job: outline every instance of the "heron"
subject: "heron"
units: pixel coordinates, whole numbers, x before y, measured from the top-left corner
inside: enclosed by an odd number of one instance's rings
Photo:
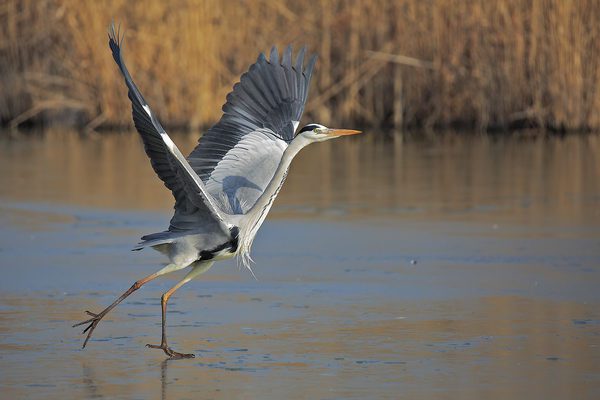
[[[307,99],[310,83],[317,57],[313,54],[305,65],[305,47],[299,51],[293,63],[292,58],[292,47],[288,46],[280,57],[277,48],[272,47],[268,60],[263,52],[233,87],[222,108],[223,113],[219,121],[201,136],[195,149],[186,158],[171,139],[135,84],[125,64],[122,52],[124,36],[112,23],[108,30],[109,48],[127,86],[134,124],[141,137],[145,151],[155,172],[175,198],[174,213],[166,231],[145,235],[133,250],[151,247],[167,256],[168,262],[162,269],[137,281],[110,305],[98,313],[85,312],[90,318],[73,326],[87,325],[82,333],[87,333],[82,348],[86,346],[98,324],[107,314],[127,297],[147,283],[165,274],[189,268],[185,277],[161,296],[162,333],[160,344],[147,344],[149,348],[160,349],[171,359],[193,358],[194,354],[176,352],[168,345],[166,331],[166,312],[169,299],[182,286],[211,268],[216,261],[237,257],[240,264],[250,269],[251,258],[250,251],[257,232],[267,215],[286,178],[292,160],[306,145],[362,132],[349,129],[333,129],[317,123],[310,123],[298,129]]]

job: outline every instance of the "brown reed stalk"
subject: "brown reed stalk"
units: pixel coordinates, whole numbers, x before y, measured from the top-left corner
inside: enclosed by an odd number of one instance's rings
[[[130,124],[129,107],[124,88],[107,49],[106,28],[114,17],[126,31],[125,57],[133,75],[145,96],[167,126],[181,126],[196,129],[217,121],[226,94],[260,52],[291,43],[297,48],[305,44],[320,55],[306,118],[333,125],[400,126],[464,126],[482,129],[530,126],[573,130],[600,129],[600,2],[593,0],[435,0],[335,0],[305,1],[264,0],[194,0],[134,2],[111,0],[92,2],[72,0],[6,0],[0,3],[0,118],[3,123],[62,121],[88,126]],[[412,58],[425,63],[420,66],[393,61]],[[373,57],[373,52],[387,53],[391,58]]]

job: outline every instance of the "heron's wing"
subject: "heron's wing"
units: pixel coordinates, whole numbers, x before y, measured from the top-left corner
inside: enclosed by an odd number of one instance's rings
[[[188,157],[189,163],[205,184],[210,188],[209,192],[218,199],[227,198],[235,214],[245,213],[252,206],[263,191],[275,172],[287,144],[292,141],[304,109],[316,56],[312,57],[304,69],[304,48],[299,53],[293,66],[292,63],[292,49],[288,45],[280,61],[276,47],[272,49],[269,61],[262,52],[257,60],[233,87],[233,91],[228,94],[221,119],[202,136],[198,145]],[[235,188],[242,189],[237,192],[235,201],[230,198]]]
[[[225,215],[212,197],[208,194],[202,181],[167,134],[149,107],[133,81],[125,65],[121,52],[122,39],[116,32],[112,24],[109,31],[109,45],[112,51],[113,58],[119,67],[129,91],[128,96],[132,104],[132,111],[134,123],[143,141],[145,150],[151,161],[152,167],[167,188],[171,190],[176,201],[175,206],[176,211],[171,223],[170,230],[194,229],[196,223],[212,221],[218,223],[225,230]]]
[[[288,144],[276,136],[270,129],[261,128],[246,135],[231,149],[227,153],[214,169],[206,183],[206,188],[215,198],[219,200],[222,208],[231,214],[245,214],[254,205],[273,177]]]

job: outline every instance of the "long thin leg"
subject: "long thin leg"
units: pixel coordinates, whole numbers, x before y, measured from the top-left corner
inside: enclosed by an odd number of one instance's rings
[[[171,358],[177,359],[180,358],[195,358],[194,354],[180,353],[172,350],[167,344],[166,331],[166,313],[168,300],[173,294],[176,291],[182,286],[193,279],[197,276],[207,271],[211,267],[214,262],[210,261],[205,262],[198,262],[192,265],[192,269],[182,280],[162,295],[161,299],[162,319],[162,328],[161,345],[155,345],[147,344],[147,347],[161,349]]]
[[[145,284],[160,276],[181,268],[172,264],[170,264],[162,269],[144,278],[137,281],[125,292],[110,305],[99,313],[97,314],[88,311],[84,311],[92,318],[73,325],[75,327],[86,324],[90,324],[83,330],[82,334],[88,332],[87,336],[83,344],[82,348],[85,348],[87,343],[96,327],[102,318],[122,301]]]

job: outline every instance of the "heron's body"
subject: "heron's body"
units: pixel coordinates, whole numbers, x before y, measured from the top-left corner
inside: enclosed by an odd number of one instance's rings
[[[175,211],[167,231],[145,235],[134,250],[151,247],[165,254],[169,260],[169,264],[155,273],[134,283],[130,289],[99,314],[87,312],[93,318],[76,325],[89,324],[84,333],[89,330],[84,347],[98,323],[108,312],[139,287],[161,275],[191,266],[190,271],[184,279],[162,296],[163,333],[161,344],[148,346],[163,349],[171,358],[193,357],[193,355],[174,352],[167,345],[165,329],[166,323],[166,307],[169,298],[179,287],[210,268],[214,262],[238,256],[241,263],[249,268],[251,246],[257,232],[267,215],[285,180],[292,160],[299,151],[309,144],[359,132],[355,131],[330,129],[318,124],[309,124],[296,133],[306,100],[315,57],[304,67],[304,48],[300,52],[293,66],[291,46],[287,48],[280,61],[276,47],[271,52],[269,61],[262,53],[228,95],[221,120],[203,135],[198,145],[186,159],[162,127],[134,83],[124,63],[121,52],[122,40],[112,26],[108,36],[113,57],[125,79],[133,109],[133,119],[153,168],[175,199]]]
[[[145,247],[152,247],[168,256],[172,264],[185,268],[193,262],[198,261],[211,260],[215,261],[229,259],[241,253],[242,257],[249,253],[253,239],[266,217],[286,178],[290,162],[297,153],[310,142],[306,140],[298,140],[287,146],[283,152],[287,157],[283,157],[268,182],[264,184],[265,178],[261,182],[265,187],[260,187],[245,177],[233,177],[229,175],[223,179],[224,184],[220,184],[213,178],[208,180],[206,186],[210,194],[214,197],[221,208],[230,212],[229,219],[231,226],[228,232],[221,232],[215,224],[207,221],[203,224],[192,229],[183,231],[165,231],[144,236],[134,250],[140,250]],[[232,180],[237,181],[245,181],[246,185],[238,184],[229,184],[238,191],[243,190],[250,186],[250,190],[260,190],[261,194],[253,205],[260,213],[248,214],[251,205],[245,204],[234,194],[228,193],[226,183]],[[183,219],[177,210],[173,219]],[[241,214],[234,214],[235,210]]]

